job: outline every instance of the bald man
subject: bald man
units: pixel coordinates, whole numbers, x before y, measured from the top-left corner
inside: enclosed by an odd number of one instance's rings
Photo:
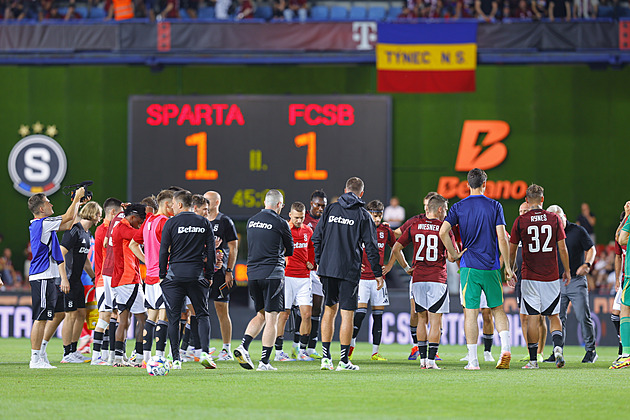
[[[224,253],[223,262],[222,267],[215,272],[212,286],[210,292],[210,299],[214,300],[215,309],[219,320],[221,333],[223,342],[223,347],[218,356],[219,361],[233,360],[231,349],[232,324],[229,312],[229,293],[234,285],[233,270],[235,266],[238,252],[238,238],[235,226],[232,219],[220,212],[219,208],[221,201],[221,197],[219,193],[215,191],[208,191],[203,195],[209,202],[207,217],[213,227],[215,237],[221,239],[221,243],[216,249]]]

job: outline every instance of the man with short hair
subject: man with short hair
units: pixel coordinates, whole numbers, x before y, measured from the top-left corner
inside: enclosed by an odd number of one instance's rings
[[[377,291],[384,286],[376,236],[376,228],[361,199],[364,193],[364,183],[359,177],[352,177],[346,181],[344,192],[337,201],[327,206],[316,228],[312,239],[315,249],[315,256],[319,275],[322,280],[326,305],[322,322],[322,344],[323,352],[321,362],[321,370],[334,370],[330,349],[330,345],[333,337],[335,320],[339,307],[341,308],[341,327],[339,336],[341,348],[340,359],[337,370],[360,370],[349,359],[349,351],[352,336],[354,312],[357,308],[357,296],[361,270],[361,251],[363,243],[377,284]]]
[[[33,257],[29,271],[29,280],[32,294],[33,324],[31,332],[31,358],[29,368],[54,368],[46,359],[42,359],[40,352],[47,322],[53,318],[53,312],[58,298],[55,286],[55,281],[60,278],[59,265],[63,260],[58,239],[55,232],[70,229],[76,217],[81,201],[85,194],[85,189],[82,187],[75,191],[73,201],[65,213],[61,216],[53,217],[53,205],[43,193],[36,193],[28,199],[28,207],[34,218],[29,225],[30,240]],[[64,293],[70,291],[69,283],[61,286]]]
[[[231,218],[219,211],[221,196],[217,191],[208,191],[203,195],[209,201],[207,218],[211,223],[215,237],[221,240],[217,250],[223,254],[222,263],[215,273],[211,287],[209,298],[213,300],[215,309],[219,322],[223,344],[217,360],[222,361],[228,361],[233,360],[231,348],[232,328],[232,323],[229,312],[230,292],[234,285],[234,276],[233,271],[236,264],[238,252],[238,235],[234,224]]]
[[[256,314],[248,324],[241,344],[234,352],[234,356],[243,368],[250,370],[254,368],[248,349],[254,338],[264,329],[262,337],[262,352],[257,371],[273,371],[278,369],[270,365],[269,360],[277,332],[278,314],[284,310],[284,292],[285,258],[293,255],[294,245],[289,224],[279,216],[284,204],[284,199],[281,192],[275,189],[270,189],[265,196],[265,208],[248,220],[247,225],[248,254],[247,269],[249,294],[253,301]]]
[[[380,290],[377,290],[377,283],[374,275],[369,266],[367,255],[363,250],[362,257],[362,266],[358,292],[358,306],[354,316],[354,325],[352,339],[349,353],[349,359],[352,360],[352,356],[356,343],[356,338],[359,334],[362,323],[367,313],[368,302],[372,302],[372,316],[373,320],[372,329],[372,342],[373,346],[371,360],[376,361],[387,361],[379,352],[382,335],[383,314],[385,307],[389,305],[389,300],[386,283]],[[384,211],[384,204],[379,200],[373,200],[366,205],[366,209],[372,218],[376,227],[377,242],[380,258],[380,264],[383,265],[384,261],[385,246],[388,245],[391,249],[396,241],[395,235],[390,227],[382,223]]]
[[[146,265],[145,290],[145,296],[144,305],[148,312],[143,334],[143,366],[145,367],[151,356],[153,340],[155,336],[157,356],[164,356],[168,326],[166,311],[159,278],[159,255],[161,239],[165,223],[173,214],[173,192],[169,190],[163,190],[158,195],[156,199],[158,206],[157,214],[148,215],[141,227],[136,233],[129,246],[138,259]]]
[[[306,351],[309,339],[311,324],[310,320],[312,308],[312,285],[309,271],[315,268],[314,255],[314,248],[311,240],[313,233],[311,228],[303,224],[305,212],[305,205],[300,202],[294,202],[291,206],[289,223],[294,244],[294,250],[293,255],[286,258],[285,283],[285,296],[284,300],[285,310],[279,314],[275,347],[276,353],[274,361],[288,361],[292,360],[305,361],[313,361],[314,359],[308,356]],[[293,305],[299,306],[301,324],[295,326],[299,336],[297,354],[296,359],[292,359],[282,350],[285,325],[290,315]]]
[[[191,300],[197,319],[201,347],[200,362],[207,369],[215,369],[216,365],[209,354],[209,333],[208,290],[214,274],[215,254],[215,240],[211,225],[207,219],[192,212],[193,196],[189,191],[184,190],[173,193],[173,210],[174,216],[165,223],[162,234],[159,257],[159,275],[169,323],[168,330],[174,369],[181,369],[180,348],[180,331],[179,320],[186,296]]]
[[[448,201],[442,195],[434,195],[428,201],[426,207],[426,218],[407,227],[392,249],[392,254],[408,274],[412,274],[412,292],[416,310],[421,321],[421,328],[418,334],[421,369],[441,369],[435,364],[441,335],[442,313],[449,313],[449,297],[448,288],[446,283],[447,277],[446,263],[447,253],[446,249],[437,236],[447,212]],[[401,250],[413,242],[414,246],[414,260],[411,267],[407,263]],[[454,235],[450,231],[450,240],[455,243]],[[430,323],[430,330],[427,336],[427,327]],[[448,258],[455,259],[454,255]]]
[[[467,177],[470,195],[452,206],[438,234],[451,255],[460,257],[460,277],[463,287],[465,322],[465,332],[468,350],[468,363],[465,370],[479,370],[477,351],[478,329],[477,318],[480,305],[480,295],[484,290],[488,305],[491,309],[500,338],[502,350],[500,358],[496,366],[497,369],[508,369],[511,361],[509,322],[503,308],[503,297],[501,267],[499,256],[503,257],[505,277],[510,280],[513,275],[511,267],[503,209],[500,203],[484,196],[486,187],[487,175],[483,170],[477,168],[470,170]],[[449,236],[452,227],[458,225],[464,249],[461,253],[457,252]]]
[[[560,293],[561,283],[556,256],[559,255],[564,266],[569,266],[569,257],[565,241],[566,236],[562,224],[557,215],[542,209],[544,199],[544,188],[533,183],[526,191],[526,200],[530,209],[516,219],[511,230],[510,245],[510,260],[515,260],[519,243],[522,242],[522,269],[520,314],[527,314],[527,339],[529,355],[529,361],[522,369],[537,369],[540,316],[548,316],[554,345],[553,352],[557,368],[564,367],[562,324],[558,315],[560,311]],[[572,280],[566,271],[562,276],[565,286]],[[510,284],[514,279],[509,279]]]
[[[315,359],[321,359],[321,355],[317,353],[316,348],[320,326],[321,316],[323,305],[323,286],[315,268],[309,272],[312,284],[312,291],[313,301],[311,319],[311,326],[308,346],[307,351],[308,356]],[[304,220],[304,225],[309,227],[314,231],[328,202],[326,193],[322,190],[316,190],[311,194],[310,205],[310,210],[306,212]],[[290,355],[297,359],[297,353]]]
[[[571,302],[574,313],[581,327],[586,351],[582,363],[594,363],[598,358],[595,346],[595,332],[590,313],[588,290],[588,285],[586,275],[592,266],[596,253],[596,248],[587,232],[583,227],[567,221],[566,216],[562,208],[557,205],[552,205],[546,210],[559,215],[566,235],[566,245],[569,256],[569,264],[568,271],[571,279],[570,283],[561,286],[560,311],[559,315],[562,322],[562,333],[566,338],[566,321],[569,302]],[[558,263],[561,276],[567,270],[567,267],[559,258]],[[545,362],[556,362],[553,353]]]

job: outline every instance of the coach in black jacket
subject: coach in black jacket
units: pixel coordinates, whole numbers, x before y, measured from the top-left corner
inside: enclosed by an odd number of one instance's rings
[[[364,183],[360,178],[352,177],[347,181],[344,193],[337,202],[327,206],[316,228],[312,239],[315,249],[315,258],[324,290],[326,307],[321,323],[323,355],[321,369],[333,369],[330,351],[330,344],[334,331],[334,324],[338,307],[341,306],[341,315],[342,319],[340,332],[341,358],[337,370],[359,370],[358,366],[353,365],[348,359],[348,353],[352,336],[354,311],[357,307],[357,294],[361,271],[362,249],[363,244],[380,291],[383,285],[382,268],[380,264],[375,225],[360,198],[364,191]]]
[[[269,359],[277,333],[277,321],[279,313],[284,311],[284,287],[285,257],[293,255],[294,245],[292,236],[288,222],[279,216],[284,204],[283,197],[279,190],[272,189],[267,192],[265,199],[265,208],[248,220],[247,225],[248,257],[247,262],[248,288],[257,313],[248,325],[241,344],[234,352],[235,357],[241,366],[247,370],[255,368],[248,353],[250,343],[260,332],[264,326],[262,338],[262,354],[257,370],[262,371],[277,370],[269,364]]]
[[[208,307],[208,292],[214,271],[215,257],[215,241],[212,226],[207,219],[192,212],[192,194],[184,189],[175,193],[173,199],[173,210],[175,215],[165,223],[160,244],[159,265],[162,292],[165,300],[169,324],[168,331],[175,368],[181,368],[179,349],[180,334],[179,330],[180,314],[186,296],[190,297],[198,322],[198,327],[202,348],[202,363],[206,368],[216,367],[208,355],[210,325]]]

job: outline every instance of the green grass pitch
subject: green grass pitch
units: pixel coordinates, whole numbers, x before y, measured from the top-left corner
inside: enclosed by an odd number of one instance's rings
[[[525,418],[530,419],[553,418],[609,418],[622,416],[628,403],[625,398],[630,390],[630,369],[612,370],[607,369],[616,356],[616,348],[598,347],[599,360],[594,364],[582,364],[583,348],[569,347],[565,349],[567,364],[562,370],[544,362],[539,370],[521,370],[525,363],[517,361],[527,353],[525,348],[514,348],[511,370],[496,370],[493,363],[481,362],[481,371],[465,371],[459,359],[467,352],[464,346],[440,346],[441,371],[419,370],[419,363],[406,360],[410,347],[399,345],[381,346],[381,353],[388,358],[388,362],[373,362],[369,360],[371,345],[361,342],[352,360],[362,368],[357,372],[320,371],[318,362],[272,362],[278,372],[245,371],[235,362],[217,362],[218,370],[205,370],[197,363],[184,363],[182,371],[171,371],[167,377],[151,377],[143,369],[82,365],[59,365],[63,349],[60,340],[54,339],[48,346],[49,359],[59,368],[52,370],[32,370],[28,368],[30,342],[26,339],[0,339],[0,418],[10,419],[42,417],[46,418],[187,419],[215,418],[252,419],[317,418],[377,419],[414,418]],[[255,361],[260,355],[260,341],[252,343],[251,354]],[[338,343],[333,343],[332,349],[337,363],[339,348]],[[496,359],[500,349],[494,346],[493,353]],[[218,340],[211,344],[221,348]]]

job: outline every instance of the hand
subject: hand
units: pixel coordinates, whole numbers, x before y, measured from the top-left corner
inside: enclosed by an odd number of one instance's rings
[[[408,275],[412,275],[413,274],[413,270],[414,270],[412,266],[408,266],[405,270],[405,271]]]
[[[458,261],[460,260],[464,252],[466,252],[467,248],[456,254],[451,259],[450,253],[448,254],[449,260],[449,261],[453,262]]]
[[[518,279],[514,272],[513,274],[512,272],[512,276],[508,278],[509,277],[506,277],[507,281],[507,285],[512,288],[514,288]]]
[[[590,268],[585,264],[584,264],[577,268],[576,274],[579,276],[584,276],[589,272]]]
[[[563,274],[563,278],[565,286],[568,286],[571,280],[571,278],[569,274],[565,271]]]
[[[80,202],[81,200],[85,195],[85,188],[83,187],[79,187],[75,192],[74,201],[76,202]]]
[[[60,290],[65,294],[69,293],[70,289],[70,285],[68,279],[66,278],[67,279],[62,279],[60,286]]]
[[[615,287],[615,291],[616,293],[619,289],[621,285],[621,278],[616,278]]]
[[[384,284],[384,280],[382,276],[378,277],[376,277],[377,285],[377,290],[381,290],[383,288]]]
[[[215,248],[219,248],[220,244],[221,246],[222,240],[223,239],[216,237],[215,237]]]
[[[389,273],[393,267],[393,264],[389,264],[389,263],[385,265],[382,270],[383,275],[385,275]]]
[[[226,285],[230,288],[232,288],[234,283],[233,273],[231,272],[226,272],[225,275],[225,281]]]
[[[362,274],[365,270],[365,268],[364,264],[361,264],[361,272]]]
[[[306,267],[310,270],[312,270],[316,267],[309,261],[306,262]]]
[[[516,282],[516,277],[514,273],[510,267],[506,266],[504,268],[504,272],[505,278],[508,283],[509,287],[513,287]],[[511,282],[514,285],[510,285]]]

